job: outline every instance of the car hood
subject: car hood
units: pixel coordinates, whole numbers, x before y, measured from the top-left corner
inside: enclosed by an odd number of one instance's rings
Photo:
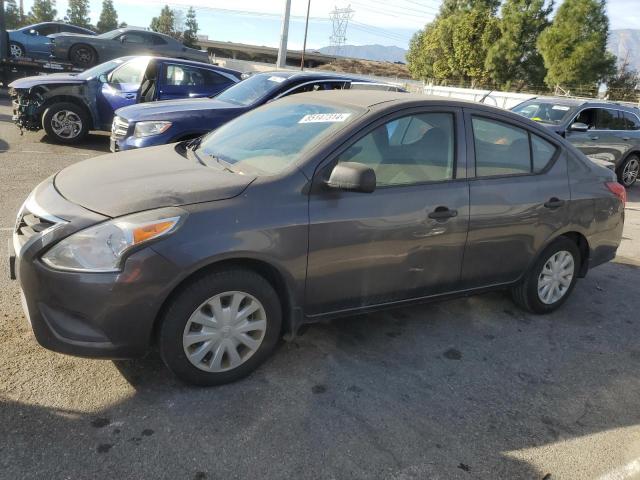
[[[105,155],[77,163],[61,171],[55,176],[54,184],[58,192],[69,201],[100,214],[113,217],[150,209],[228,199],[241,194],[256,177],[237,174],[213,167],[207,167],[176,152],[176,145],[172,144]]]
[[[244,108],[240,106],[215,99],[205,98],[197,99],[175,100],[137,104],[125,107],[117,110],[115,114],[130,121],[153,120],[161,120],[165,118],[169,115],[173,117],[178,113],[185,112],[185,113],[197,111],[198,112],[222,110],[232,110]]]
[[[59,73],[41,76],[34,76],[18,79],[9,84],[9,88],[22,89],[26,89],[31,88],[37,85],[68,84],[81,84],[86,81],[73,75],[61,73]]]

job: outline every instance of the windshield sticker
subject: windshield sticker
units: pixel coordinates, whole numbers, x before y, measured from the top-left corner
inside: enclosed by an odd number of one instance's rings
[[[344,122],[352,113],[320,113],[318,114],[309,114],[304,116],[298,123],[312,123],[335,122]]]
[[[270,81],[278,83],[282,83],[285,79],[284,77],[275,76],[271,76],[267,79]]]
[[[568,111],[571,108],[567,106],[555,105],[551,108],[554,110]]]

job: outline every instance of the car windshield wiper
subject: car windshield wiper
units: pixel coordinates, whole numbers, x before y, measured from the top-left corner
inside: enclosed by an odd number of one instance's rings
[[[231,173],[239,173],[231,169],[228,162],[219,157],[214,154],[209,153],[205,152],[206,157],[216,162],[222,169]],[[206,166],[207,165],[209,164],[207,162],[203,162]],[[202,161],[198,155],[198,157],[198,158],[202,163]],[[194,154],[196,154],[197,155],[196,151],[194,149]]]

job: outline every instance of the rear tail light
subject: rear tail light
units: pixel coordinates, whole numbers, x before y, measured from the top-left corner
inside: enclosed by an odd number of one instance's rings
[[[626,190],[624,186],[617,182],[604,182],[609,191],[611,191],[615,196],[619,198],[623,205],[623,208],[626,204]]]

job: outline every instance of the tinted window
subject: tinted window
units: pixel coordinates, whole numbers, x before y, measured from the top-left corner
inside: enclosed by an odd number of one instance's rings
[[[618,112],[615,110],[605,109],[599,108],[601,109],[597,109],[596,120],[596,129],[601,130],[619,129],[618,116]]]
[[[449,113],[425,113],[396,119],[377,128],[350,147],[339,157],[338,162],[359,162],[369,166],[375,171],[378,186],[404,185],[452,179],[454,162],[454,116]]]
[[[477,117],[473,117],[472,122],[475,148],[476,176],[486,176],[531,173],[531,163],[528,134],[526,130],[512,126],[502,122]]]
[[[216,97],[217,99],[238,105],[248,106],[273,94],[282,87],[287,78],[283,76],[272,74],[256,74],[232,86]]]
[[[175,65],[167,65],[165,72],[164,83],[168,85],[197,86],[215,85],[228,83],[231,81],[214,72],[204,69],[194,67]]]
[[[61,26],[60,30],[64,32],[68,32],[82,34],[86,34],[90,33],[81,28],[76,27],[71,25],[64,25],[66,26]]]
[[[533,171],[537,173],[545,169],[555,153],[556,147],[549,142],[534,134],[531,134],[531,147],[533,162]]]
[[[148,38],[145,34],[135,33],[128,33],[123,36],[127,37],[125,39],[125,43],[142,44],[150,43]]]
[[[58,33],[58,25],[52,24],[48,24],[36,28],[35,30],[37,31],[40,36],[46,36],[51,34]]]
[[[525,102],[513,108],[512,111],[533,120],[544,123],[559,124],[574,110],[572,106],[549,102],[542,102],[537,100]]]
[[[343,89],[348,82],[325,82],[319,81],[305,84],[300,86],[288,93],[290,94],[294,94],[307,92],[327,90],[336,90]]]
[[[157,35],[151,35],[151,40],[154,45],[165,45],[167,42],[161,37]]]
[[[623,112],[623,128],[627,130],[640,130],[640,121],[636,115],[632,113],[628,112]]]
[[[578,114],[573,123],[582,123],[587,125],[589,129],[595,128],[596,123],[597,109],[585,109]]]
[[[295,163],[298,159],[324,139],[342,129],[363,112],[359,109],[342,106],[325,105],[310,103],[293,103],[284,101],[272,103],[244,114],[207,135],[195,152],[205,164],[218,168],[227,166],[235,172],[247,172],[260,175],[271,175],[279,173]]]

